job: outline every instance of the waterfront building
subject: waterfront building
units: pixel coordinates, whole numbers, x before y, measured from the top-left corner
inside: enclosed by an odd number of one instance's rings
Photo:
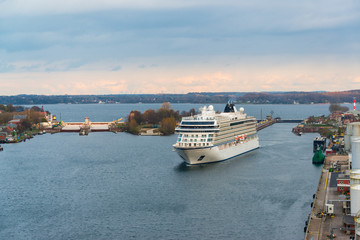
[[[329,115],[329,119],[337,122],[341,122],[342,121],[343,113],[340,111],[336,111],[334,112]]]
[[[22,119],[12,119],[14,120],[10,120],[8,123],[8,125],[12,128],[16,128],[20,126],[22,121]]]
[[[26,119],[27,115],[14,115],[13,118],[15,120],[21,120]]]
[[[12,136],[13,129],[11,127],[7,126],[0,126],[0,142],[5,142],[9,137],[13,137]]]
[[[345,174],[339,174],[337,180],[337,192],[349,192],[350,188],[350,176]]]
[[[354,217],[349,215],[344,215],[343,218],[343,224],[345,233],[349,235],[354,235],[355,233],[355,224]]]

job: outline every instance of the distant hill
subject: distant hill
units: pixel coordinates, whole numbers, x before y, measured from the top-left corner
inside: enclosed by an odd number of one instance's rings
[[[0,96],[0,104],[28,105],[49,104],[56,104],[60,103],[67,104],[79,104],[102,103],[161,103],[165,102],[178,103],[223,103],[231,100],[238,103],[265,104],[292,104],[297,103],[301,104],[320,103],[337,103],[352,102],[354,97],[360,100],[360,90],[349,90],[351,91],[327,92],[322,91],[310,92],[193,92],[185,94],[129,94],[107,95],[26,95],[4,96]]]
[[[257,93],[249,93],[239,97],[238,102],[242,103],[265,104],[269,103],[274,104],[290,104],[297,103],[301,104],[320,103],[337,103],[352,102],[354,97],[360,100],[360,90],[350,90],[352,91],[332,92],[294,92],[272,93],[263,92]]]

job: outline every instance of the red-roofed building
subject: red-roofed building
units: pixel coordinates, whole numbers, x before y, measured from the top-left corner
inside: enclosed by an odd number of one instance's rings
[[[350,179],[349,175],[341,174],[339,174],[337,180],[337,192],[349,192],[350,188]]]
[[[4,141],[10,136],[12,136],[13,129],[11,127],[7,126],[0,126],[0,141]]]
[[[11,120],[7,123],[12,127],[19,127],[21,125],[22,119],[12,119],[14,120]]]
[[[333,113],[329,115],[329,119],[337,122],[341,122],[343,115],[343,113],[339,111],[337,111],[333,112]]]

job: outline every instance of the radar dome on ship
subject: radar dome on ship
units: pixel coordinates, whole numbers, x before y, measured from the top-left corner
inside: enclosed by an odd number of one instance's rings
[[[239,108],[240,113],[243,113],[244,112],[244,108],[242,107]]]
[[[209,105],[208,109],[209,111],[213,111],[214,109],[213,105]]]

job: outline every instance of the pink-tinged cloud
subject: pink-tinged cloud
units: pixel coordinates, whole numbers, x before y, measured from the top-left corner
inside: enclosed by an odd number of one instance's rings
[[[360,75],[358,76],[353,78],[352,82],[355,83],[360,83]]]
[[[86,81],[82,81],[76,82],[74,84],[74,89],[72,93],[73,94],[77,94],[82,93],[84,94],[98,92],[105,92],[109,94],[114,94],[124,92],[128,91],[127,90],[127,85],[125,81],[118,81],[98,80],[84,80]]]
[[[113,72],[54,72],[50,73],[44,72],[39,72],[35,73],[31,72],[32,73],[20,73],[0,74],[1,92],[2,95],[29,94],[43,94],[47,95],[60,94],[112,94],[128,92],[126,80],[118,80],[118,79]]]
[[[256,63],[249,61],[248,63],[234,62],[229,66],[224,67],[225,64],[209,63],[194,65],[190,64],[178,66],[160,64],[155,68],[137,68],[138,64],[124,64],[120,71],[110,71],[111,62],[103,67],[98,63],[98,69],[91,71],[92,67],[83,66],[81,71],[53,72],[36,72],[0,73],[0,95],[33,94],[127,94],[131,93],[142,94],[165,93],[212,92],[241,92],[264,91],[316,91],[321,90],[332,91],[355,89],[360,89],[360,71],[357,67],[357,63],[348,62],[344,63],[334,62],[327,62],[320,66],[310,61],[306,61],[288,64],[284,63],[273,65],[266,62]],[[146,66],[151,64],[145,62]]]
[[[141,92],[148,93],[176,93],[199,92],[206,92],[223,91],[227,91],[229,85],[233,80],[231,75],[220,72],[216,72],[214,73],[206,73],[194,75],[180,76],[177,77],[167,76],[166,75],[155,79],[155,80],[144,83],[144,87],[139,86]]]
[[[202,91],[207,92],[207,91],[211,92],[216,91],[222,91],[228,88],[228,84],[231,84],[233,80],[232,76],[229,74],[224,73],[220,72],[214,72],[216,73],[211,73],[199,75],[198,76],[194,75],[182,77],[180,77],[174,80],[175,85],[177,85],[183,91],[189,90],[189,88],[192,88],[194,92]]]

